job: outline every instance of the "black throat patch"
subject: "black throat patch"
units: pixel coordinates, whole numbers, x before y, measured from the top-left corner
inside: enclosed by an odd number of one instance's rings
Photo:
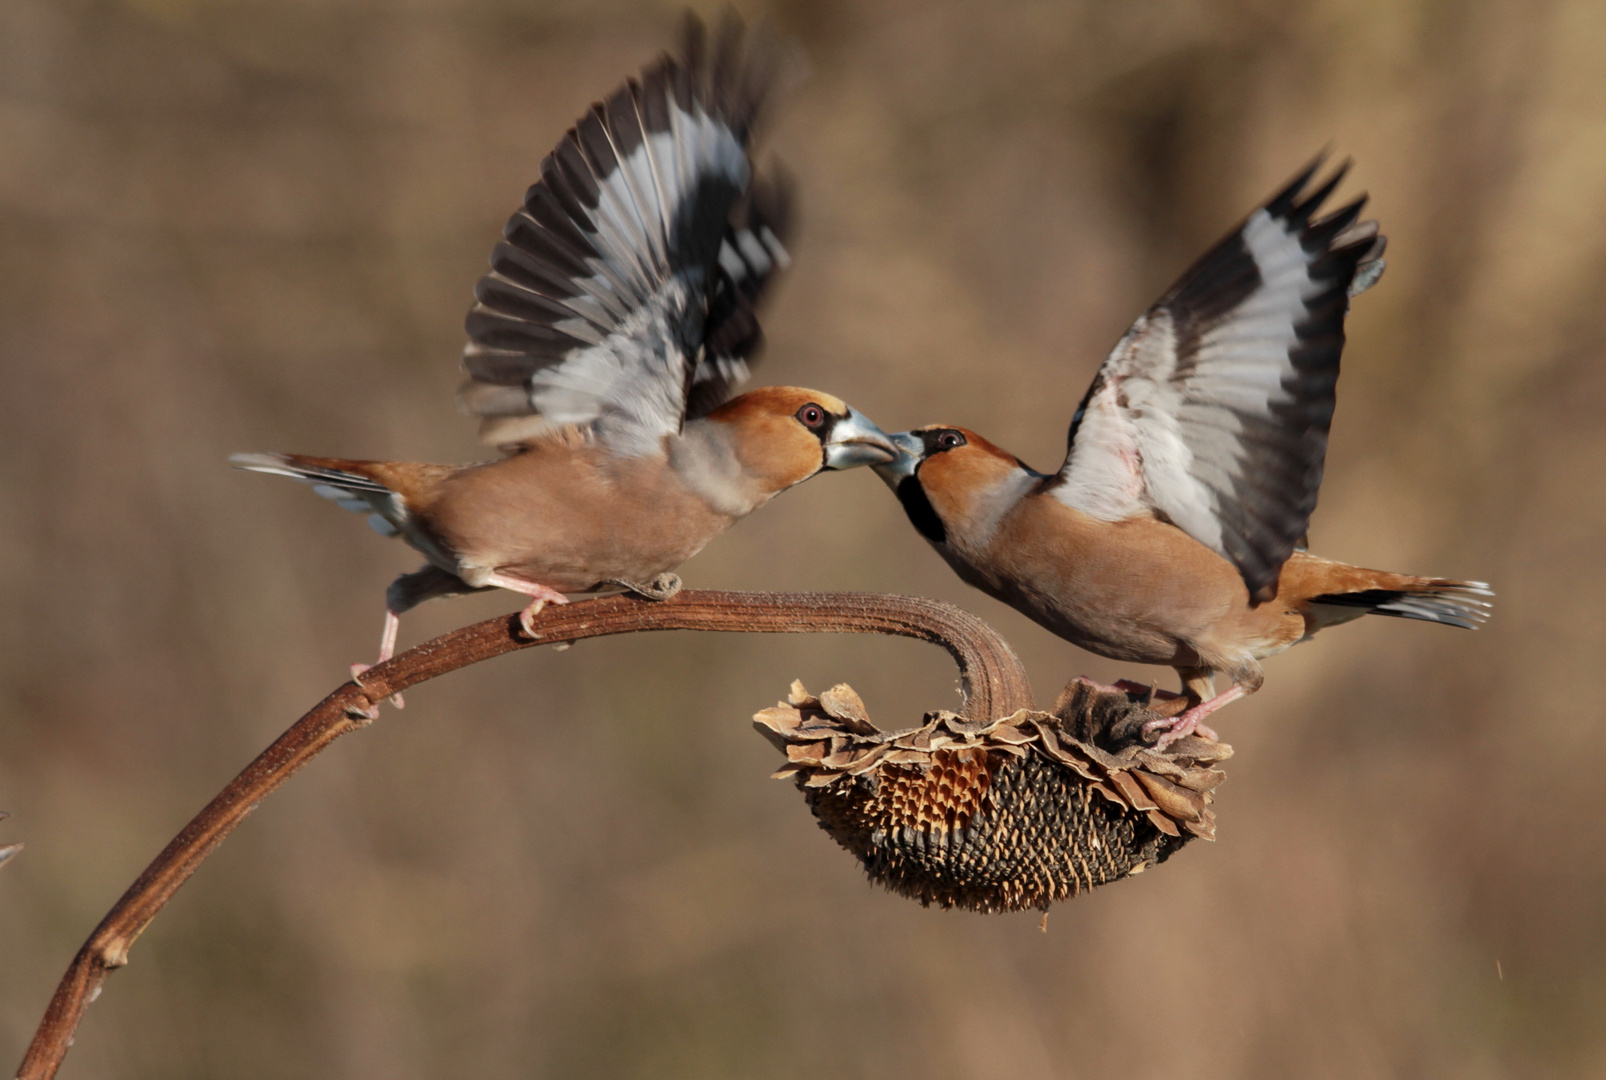
[[[931,504],[916,476],[912,475],[903,478],[897,486],[896,493],[912,524],[921,535],[931,542],[940,544],[946,541],[946,529]]]

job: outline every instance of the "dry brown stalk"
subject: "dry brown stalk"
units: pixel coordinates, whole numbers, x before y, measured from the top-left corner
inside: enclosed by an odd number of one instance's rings
[[[188,877],[258,803],[340,736],[368,724],[374,703],[435,677],[518,649],[618,634],[670,629],[747,632],[873,633],[914,638],[941,645],[957,660],[963,682],[966,717],[986,722],[1033,706],[1027,675],[1009,645],[982,620],[950,605],[925,599],[880,594],[683,591],[669,600],[655,603],[625,594],[545,609],[538,622],[539,638],[524,638],[514,617],[493,618],[433,639],[363,673],[363,686],[348,682],[320,702],[251,763],[176,836],[121,897],[83,945],[58,986],[18,1072],[18,1080],[45,1080],[56,1075],[87,1005],[97,997],[109,972],[126,964],[132,944]]]

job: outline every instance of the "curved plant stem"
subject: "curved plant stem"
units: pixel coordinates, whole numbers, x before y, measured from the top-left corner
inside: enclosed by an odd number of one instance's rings
[[[443,635],[362,673],[362,685],[345,683],[300,719],[218,794],[164,849],[117,902],[81,948],[57,988],[18,1072],[19,1080],[48,1080],[59,1068],[87,1005],[97,997],[109,972],[127,963],[130,947],[187,878],[259,802],[341,735],[370,723],[375,703],[427,680],[517,649],[617,634],[669,629],[750,632],[823,632],[887,634],[933,642],[947,649],[959,665],[965,696],[964,714],[971,719],[996,719],[1033,704],[1029,684],[1021,664],[1006,642],[983,621],[953,606],[925,599],[877,594],[683,591],[669,600],[653,603],[628,594],[548,607],[536,621],[537,639],[524,638],[514,617],[493,618]]]

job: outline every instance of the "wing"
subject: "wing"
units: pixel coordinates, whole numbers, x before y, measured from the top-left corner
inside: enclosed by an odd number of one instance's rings
[[[1357,222],[1365,196],[1320,219],[1311,219],[1342,178],[1347,165],[1309,194],[1303,194],[1321,165],[1320,158],[1195,264],[1123,337],[1102,366],[1071,424],[1067,460],[1048,488],[1052,496],[1097,518],[1117,521],[1147,510],[1167,519],[1238,566],[1255,603],[1273,597],[1282,564],[1303,539],[1321,481],[1350,295],[1372,285],[1381,273],[1383,242],[1375,221]]]
[[[712,409],[743,379],[760,339],[753,307],[776,268],[785,264],[786,188],[754,176],[748,143],[782,65],[779,50],[726,15],[709,46],[702,24],[689,17],[682,54],[664,57],[591,109],[542,163],[540,178],[505,228],[467,319],[463,407],[480,418],[484,441],[508,448],[570,425],[581,425],[623,455],[652,454],[685,422],[689,405]]]
[[[694,368],[686,408],[686,419],[702,417],[727,400],[748,379],[749,367],[763,347],[763,336],[756,311],[772,280],[791,263],[785,244],[790,235],[794,189],[788,176],[778,170],[770,176],[756,176],[746,200],[734,208],[718,256],[718,266],[704,326],[704,360]]]

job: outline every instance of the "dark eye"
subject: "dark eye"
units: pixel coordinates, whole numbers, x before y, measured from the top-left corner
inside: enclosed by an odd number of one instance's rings
[[[940,432],[935,438],[936,446],[942,450],[949,450],[966,445],[966,439],[960,431],[950,429]]]
[[[811,429],[818,429],[825,422],[826,414],[822,407],[814,403],[809,403],[800,408],[795,415],[802,424]]]

